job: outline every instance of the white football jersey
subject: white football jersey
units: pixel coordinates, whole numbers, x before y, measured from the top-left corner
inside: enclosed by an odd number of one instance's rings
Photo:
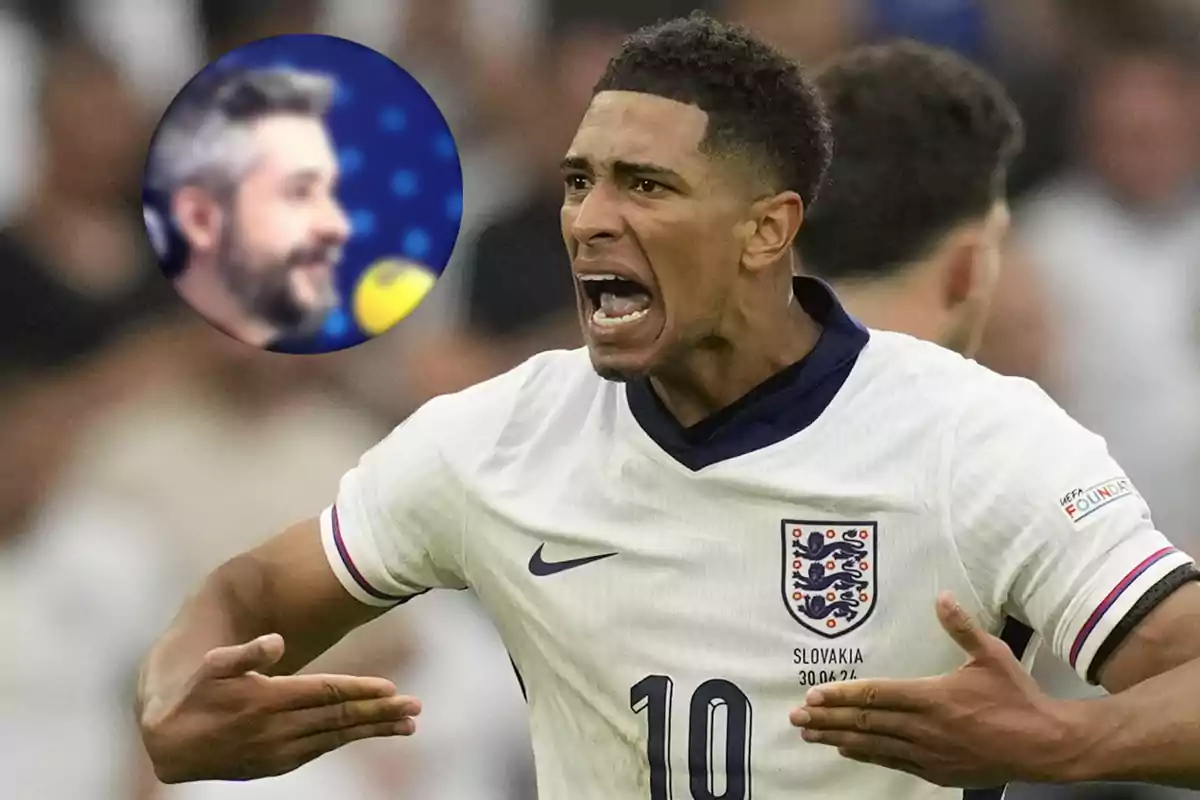
[[[366,603],[389,606],[433,588],[472,588],[506,643],[527,695],[541,800],[829,800],[957,798],[963,795],[904,774],[846,760],[832,747],[804,742],[787,717],[812,685],[852,678],[931,676],[957,668],[965,657],[936,621],[935,597],[948,588],[995,633],[1012,617],[1026,624],[1081,675],[1094,680],[1096,667],[1160,597],[1195,576],[1191,561],[1154,528],[1149,511],[1098,437],[1080,427],[1031,382],[1001,377],[951,352],[900,334],[867,331],[849,318],[823,283],[800,277],[795,294],[825,329],[813,353],[702,424],[684,430],[643,382],[613,383],[595,374],[585,350],[543,353],[495,380],[429,402],[362,458],[321,518],[330,563],[348,591]]]

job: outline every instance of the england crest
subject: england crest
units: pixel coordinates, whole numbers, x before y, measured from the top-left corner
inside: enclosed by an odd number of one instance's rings
[[[877,523],[782,520],[782,539],[781,589],[785,605],[794,619],[807,629],[826,638],[835,638],[859,628],[870,616],[876,604]]]

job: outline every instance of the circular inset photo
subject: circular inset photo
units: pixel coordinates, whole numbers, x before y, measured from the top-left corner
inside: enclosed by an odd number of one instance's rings
[[[280,353],[326,353],[351,347],[387,331],[412,312],[432,288],[451,256],[459,231],[462,209],[462,174],[457,148],[445,118],[423,87],[400,66],[368,47],[332,36],[297,33],[252,42],[213,62],[190,81],[168,107],[150,143],[143,185],[143,204],[147,234],[163,269],[183,299],[217,329],[248,344]]]

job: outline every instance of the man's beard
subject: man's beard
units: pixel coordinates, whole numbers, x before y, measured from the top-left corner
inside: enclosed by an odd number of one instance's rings
[[[337,288],[330,283],[323,295],[314,302],[305,302],[298,298],[290,279],[293,270],[321,262],[336,264],[341,258],[340,247],[327,245],[294,248],[283,258],[269,263],[255,262],[242,244],[235,224],[230,218],[223,231],[221,252],[218,259],[218,269],[224,281],[245,312],[277,329],[285,336],[303,337],[317,332],[322,326],[328,314],[338,303]]]

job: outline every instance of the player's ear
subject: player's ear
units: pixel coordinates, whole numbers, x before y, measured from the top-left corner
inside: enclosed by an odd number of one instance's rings
[[[986,279],[986,262],[985,243],[981,226],[969,223],[951,233],[943,243],[940,254],[943,302],[947,309],[954,309],[971,300],[981,288]]]
[[[761,270],[777,264],[781,259],[788,258],[804,213],[803,202],[795,192],[787,191],[758,200],[753,204],[749,219],[739,227],[744,240],[742,263],[749,270]]]
[[[947,308],[955,308],[966,302],[988,302],[999,276],[1001,253],[1011,222],[1010,212],[1006,201],[1000,198],[985,216],[962,223],[947,236],[940,251],[944,268],[945,290],[944,299]]]
[[[173,194],[171,204],[171,209],[174,221],[191,250],[197,252],[209,252],[216,248],[223,223],[223,210],[220,204],[212,194],[198,187],[185,186]]]

